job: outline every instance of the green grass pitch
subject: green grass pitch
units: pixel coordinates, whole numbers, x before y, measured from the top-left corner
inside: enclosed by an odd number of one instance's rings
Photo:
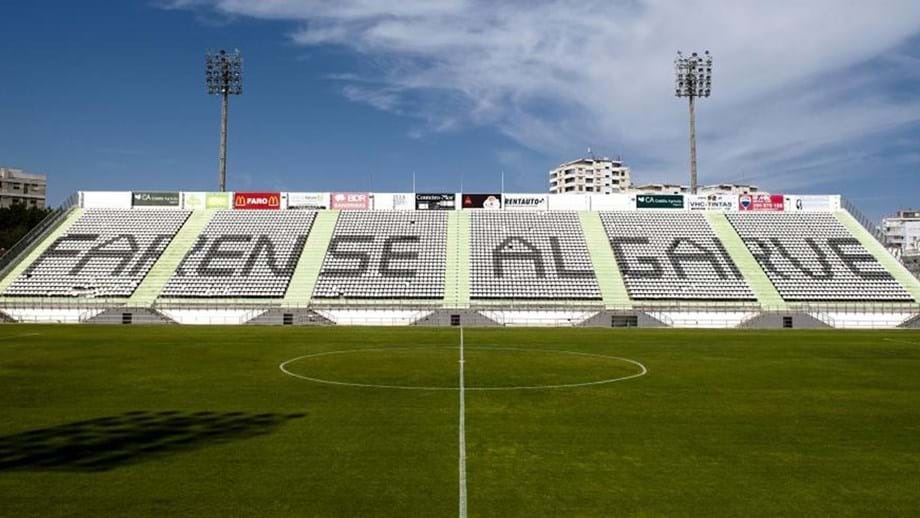
[[[459,330],[444,328],[351,328],[72,326],[3,325],[0,336],[0,516],[457,516],[458,510]],[[913,515],[920,506],[920,336],[917,332],[625,330],[600,329],[466,329],[464,339],[466,462],[469,516],[483,516]],[[588,383],[634,376],[642,367],[609,356],[633,360],[648,368],[645,376],[607,383]],[[511,390],[480,389],[574,384],[578,387]],[[424,390],[353,386],[363,385],[428,387]],[[285,366],[295,377],[279,370],[280,363],[305,356]]]

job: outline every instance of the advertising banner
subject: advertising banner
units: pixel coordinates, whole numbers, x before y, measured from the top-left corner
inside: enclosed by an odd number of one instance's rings
[[[500,209],[502,206],[502,195],[497,193],[493,194],[464,194],[462,196],[462,209],[487,209],[491,210]]]
[[[135,207],[178,207],[180,204],[180,192],[132,192],[132,205]]]
[[[415,208],[418,210],[456,210],[456,193],[415,193]]]
[[[757,194],[750,194],[740,195],[738,199],[738,209],[742,211],[784,211],[784,195],[776,195],[756,193]]]
[[[205,193],[201,192],[182,192],[182,208],[189,210],[195,210],[204,209],[205,200]]]
[[[281,208],[281,192],[235,192],[233,199],[233,209],[260,210],[277,210]]]
[[[370,197],[368,192],[361,193],[347,192],[349,193],[335,192],[330,195],[331,200],[330,205],[331,209],[348,210],[363,210],[370,209]]]
[[[729,194],[711,194],[707,195],[686,195],[687,208],[690,210],[704,210],[728,212],[736,210],[737,204],[737,196]]]
[[[840,207],[835,206],[836,197],[824,195],[802,195],[794,196],[786,195],[784,201],[784,209],[788,211],[830,211],[835,210]]]
[[[231,193],[225,192],[212,192],[210,193],[205,193],[205,209],[231,209]]]
[[[287,209],[297,209],[316,210],[329,208],[329,193],[297,193],[291,192],[287,194]]]
[[[504,193],[502,199],[503,208],[511,210],[547,210],[548,206],[548,196],[536,194],[514,194]]]
[[[404,210],[414,210],[415,206],[415,197],[413,193],[391,193],[392,205],[392,209],[397,211]],[[376,200],[375,205],[376,207]]]
[[[370,207],[376,210],[392,211],[393,210],[414,210],[414,193],[370,193]]]
[[[668,209],[684,209],[684,196],[682,195],[641,194],[635,196],[637,208]]]

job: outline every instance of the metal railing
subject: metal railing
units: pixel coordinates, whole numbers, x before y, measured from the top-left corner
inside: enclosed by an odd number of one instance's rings
[[[542,310],[567,311],[658,312],[783,312],[787,313],[802,312],[871,313],[877,314],[899,312],[920,312],[920,304],[911,302],[790,302],[784,307],[774,307],[753,302],[721,303],[701,301],[665,301],[650,303],[635,300],[632,304],[607,306],[589,301],[575,304],[559,303],[551,300],[533,301],[517,301],[481,303],[475,299],[467,309],[477,311],[538,311]],[[281,300],[249,301],[232,300],[225,302],[171,299],[158,301],[148,308],[157,309],[268,309],[289,308],[294,310],[339,309],[372,310],[452,310],[436,302],[419,302],[412,304],[382,300],[372,301],[361,301],[353,305],[338,303],[325,303],[318,299],[309,304],[281,305]],[[108,309],[126,307],[128,299],[123,297],[101,297],[97,298],[75,297],[71,299],[36,297],[0,297],[0,308],[61,308],[95,308],[104,307]]]
[[[870,218],[869,218],[857,208],[855,204],[845,197],[841,197],[841,206],[848,212],[881,244],[885,247],[885,237],[884,233],[878,225],[874,224]]]

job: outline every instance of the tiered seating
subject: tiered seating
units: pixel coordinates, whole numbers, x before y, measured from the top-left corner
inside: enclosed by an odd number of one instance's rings
[[[753,300],[754,295],[702,214],[682,211],[619,211],[600,213],[601,218],[631,299],[702,300]]]
[[[483,211],[471,213],[471,299],[559,299],[584,300],[600,299],[601,295],[579,220],[576,212],[498,212]]]
[[[399,299],[431,299],[443,297],[446,254],[447,214],[441,211],[423,212],[399,212],[343,211],[339,216],[313,295],[320,298]]]
[[[56,241],[2,293],[8,296],[116,297],[126,297],[132,294],[188,217],[189,211],[167,210],[126,210],[89,209]]]
[[[729,220],[784,299],[794,301],[911,301],[911,297],[872,255],[868,253],[837,219],[831,213],[747,213],[726,215]]]
[[[239,211],[225,210],[215,214],[164,289],[161,296],[183,298],[222,298],[231,297],[278,298],[284,295],[301,253],[315,216],[314,211]]]

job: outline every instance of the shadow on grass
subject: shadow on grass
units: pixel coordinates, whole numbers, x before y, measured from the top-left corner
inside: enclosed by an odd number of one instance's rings
[[[0,471],[29,470],[103,471],[159,456],[272,433],[283,423],[303,416],[303,414],[249,414],[241,412],[221,412],[133,411],[125,414],[70,423],[48,428],[37,429],[0,437]]]

